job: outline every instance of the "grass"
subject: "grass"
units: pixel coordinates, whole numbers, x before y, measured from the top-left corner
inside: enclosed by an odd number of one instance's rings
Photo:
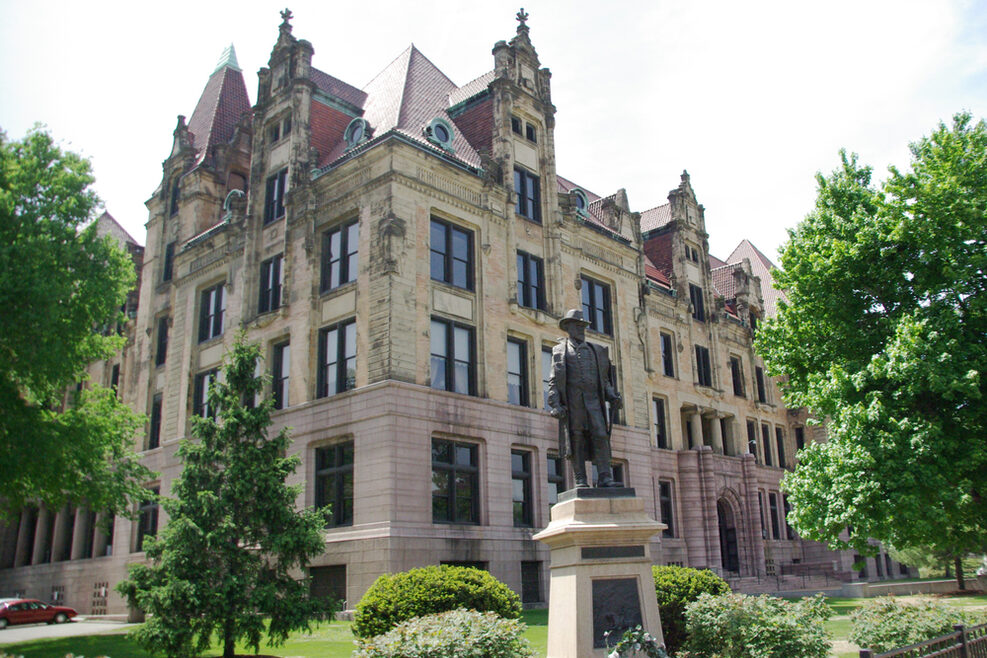
[[[0,651],[29,658],[43,658],[62,657],[69,653],[87,656],[109,656],[113,658],[152,658],[123,634],[103,634],[35,641],[17,644],[0,645]],[[355,646],[350,621],[314,624],[310,633],[295,633],[283,647],[267,647],[262,644],[260,649],[263,654],[286,657],[350,658]],[[864,598],[828,598],[827,602],[835,614],[826,624],[826,630],[832,640],[847,641],[850,628],[849,614],[864,603]],[[528,610],[523,613],[523,620],[528,626],[525,636],[531,644],[537,656],[544,657],[547,652],[547,610]],[[939,597],[944,603],[961,608],[987,607],[987,594]],[[832,652],[832,658],[856,658],[860,654],[855,650],[841,650]],[[217,645],[213,650],[203,655],[211,657],[222,655]],[[244,654],[253,654],[247,647],[238,646],[238,651]]]

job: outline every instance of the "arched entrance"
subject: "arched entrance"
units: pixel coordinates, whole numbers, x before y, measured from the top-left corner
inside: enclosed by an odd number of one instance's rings
[[[730,572],[739,572],[739,557],[737,541],[737,531],[732,508],[727,501],[721,498],[717,503],[717,508],[721,558],[721,565],[724,570]]]

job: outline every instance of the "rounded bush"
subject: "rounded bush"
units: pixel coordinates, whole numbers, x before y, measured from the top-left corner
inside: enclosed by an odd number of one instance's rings
[[[354,658],[431,658],[437,656],[448,658],[525,658],[533,655],[527,640],[522,637],[526,625],[518,621],[505,619],[492,612],[482,613],[470,610],[459,609],[415,618],[402,622],[389,631],[373,638],[361,640],[355,654]]]
[[[358,637],[369,638],[387,632],[401,622],[416,617],[463,608],[483,612],[492,612],[504,618],[518,619],[522,609],[519,596],[484,570],[472,568],[444,565],[419,568],[400,573],[381,575],[368,590],[356,607],[353,630]]]
[[[913,603],[903,603],[892,597],[879,597],[865,602],[861,607],[851,613],[850,641],[876,652],[883,652],[921,642],[953,632],[953,625],[962,623],[973,625],[984,622],[983,616],[966,613],[938,601],[926,599]]]
[[[675,566],[654,566],[652,569],[665,645],[668,652],[673,655],[684,643],[686,638],[685,606],[704,593],[714,595],[731,593],[730,587],[724,580],[711,571]]]

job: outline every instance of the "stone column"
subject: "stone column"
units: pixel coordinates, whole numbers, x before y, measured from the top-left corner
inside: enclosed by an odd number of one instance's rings
[[[720,422],[720,415],[714,410],[711,415],[710,425],[711,429],[711,438],[713,451],[718,454],[724,454],[724,448]]]
[[[35,538],[32,555],[31,564],[39,564],[43,563],[45,555],[44,554],[48,538],[48,529],[50,513],[45,506],[41,506],[38,511],[36,525]]]
[[[695,412],[692,413],[689,420],[692,431],[692,445],[688,446],[688,449],[692,449],[700,447],[704,445],[702,422],[702,418],[698,407]]]
[[[92,530],[89,523],[89,510],[85,507],[79,507],[76,511],[75,522],[73,532],[71,554],[70,559],[75,560],[85,558],[84,552],[87,544],[87,539]]]
[[[32,513],[32,510],[26,508],[22,510],[20,520],[18,531],[15,555],[14,567],[21,567],[29,564],[31,560],[32,546],[28,545],[31,538],[32,524],[36,523],[36,515]]]
[[[54,562],[63,560],[65,554],[66,542],[71,541],[71,536],[69,536],[67,525],[70,518],[74,518],[75,511],[69,506],[65,504],[56,514],[53,533],[51,561]]]
[[[105,513],[97,513],[96,522],[92,530],[94,532],[93,551],[93,557],[103,557],[106,553],[108,535],[103,530],[101,526],[105,519]]]

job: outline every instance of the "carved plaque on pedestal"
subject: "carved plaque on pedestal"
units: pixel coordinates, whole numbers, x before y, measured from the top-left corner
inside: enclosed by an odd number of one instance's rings
[[[596,579],[592,581],[593,643],[594,648],[605,648],[604,634],[608,631],[617,630],[617,640],[623,630],[634,627],[643,623],[636,578],[620,578],[616,579]]]

